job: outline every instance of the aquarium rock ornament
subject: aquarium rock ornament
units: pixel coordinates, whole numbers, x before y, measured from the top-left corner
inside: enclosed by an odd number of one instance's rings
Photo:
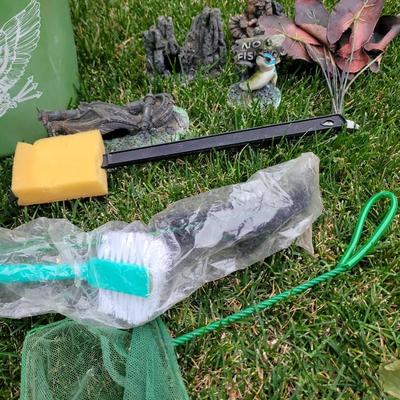
[[[281,101],[281,93],[277,86],[278,76],[276,66],[280,62],[281,45],[286,38],[282,35],[278,35],[268,38],[262,35],[251,38],[237,40],[233,48],[236,64],[240,67],[246,67],[242,75],[242,81],[231,86],[228,96],[230,105],[248,105],[254,102],[258,103],[263,108],[269,106],[278,107]]]
[[[187,36],[181,52],[181,60],[183,72],[191,78],[194,76],[198,69],[207,68],[211,74],[215,74],[219,72],[224,65],[227,49],[224,36],[222,19],[220,10],[206,7],[203,12],[194,18],[191,28]]]
[[[175,37],[174,29],[172,19],[162,16],[157,19],[157,23],[148,30],[143,33],[144,46],[146,51],[148,73],[152,75],[157,74],[167,76],[173,73],[179,73],[192,80],[198,70],[204,69],[211,74],[217,74],[221,69],[225,62],[227,50],[224,36],[222,19],[220,10],[206,7],[202,12],[193,19],[191,28],[182,47],[180,47]]]
[[[121,106],[103,102],[81,103],[77,109],[53,112],[43,111],[39,112],[39,119],[44,125],[50,136],[70,134],[98,129],[104,137],[107,151],[119,151],[127,148],[138,147],[178,140],[180,135],[189,128],[189,118],[186,111],[176,106],[171,95],[164,93],[154,95],[150,94],[125,106]]]
[[[259,27],[259,17],[266,15],[284,15],[283,8],[281,4],[273,0],[249,0],[247,9],[244,14],[231,17],[229,24],[229,28],[233,38],[236,39],[250,38],[263,32]]]
[[[345,97],[356,78],[365,71],[369,69],[378,73],[384,52],[389,44],[400,32],[400,16],[380,16],[384,6],[384,0],[340,0],[330,14],[320,0],[295,0],[295,19],[293,20],[285,16],[262,16],[259,20],[259,26],[266,36],[272,36],[279,34],[286,36],[282,45],[284,52],[291,58],[319,64],[327,82],[335,113],[343,113]]]
[[[181,49],[175,37],[173,22],[170,17],[159,16],[157,20],[156,24],[143,33],[144,46],[146,51],[147,63],[147,70],[151,73],[157,73],[163,75],[169,75],[176,70],[180,70],[179,57]]]

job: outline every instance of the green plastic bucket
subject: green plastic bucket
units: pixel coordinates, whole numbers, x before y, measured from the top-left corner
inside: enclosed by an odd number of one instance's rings
[[[75,93],[78,83],[78,71],[76,54],[68,0],[0,0],[0,157],[12,154],[18,141],[32,142],[41,137],[46,136],[46,132],[37,117],[37,109],[53,110],[64,109],[69,103],[75,99]]]

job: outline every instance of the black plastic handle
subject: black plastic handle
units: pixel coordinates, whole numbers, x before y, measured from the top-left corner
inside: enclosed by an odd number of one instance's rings
[[[318,132],[322,132],[343,127],[347,124],[346,118],[338,114],[286,123],[267,126],[215,135],[207,136],[145,147],[124,151],[110,153],[105,155],[102,167],[106,169],[135,164],[138,164],[165,159],[178,157],[198,153],[229,148],[243,147],[249,144],[263,143],[268,142],[285,137],[289,138],[301,136],[306,136]]]

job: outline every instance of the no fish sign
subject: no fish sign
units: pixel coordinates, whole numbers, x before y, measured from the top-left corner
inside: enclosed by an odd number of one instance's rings
[[[251,67],[255,64],[256,59],[258,55],[266,51],[271,52],[274,57],[278,59],[280,54],[282,54],[281,47],[285,38],[283,35],[277,35],[269,37],[263,35],[259,35],[251,38],[240,39],[236,41],[233,47],[233,51],[235,56],[235,60],[236,64],[244,66]]]

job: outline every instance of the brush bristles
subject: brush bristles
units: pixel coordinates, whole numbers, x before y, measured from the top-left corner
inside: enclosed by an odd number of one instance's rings
[[[143,267],[148,270],[150,279],[150,295],[145,298],[133,296],[106,290],[99,290],[98,299],[98,305],[99,311],[127,324],[134,326],[141,325],[154,318],[160,308],[163,289],[167,280],[167,276],[172,264],[172,255],[170,250],[161,238],[157,238],[148,233],[138,232],[111,232],[104,235],[98,250],[98,257],[112,261],[126,263]]]

